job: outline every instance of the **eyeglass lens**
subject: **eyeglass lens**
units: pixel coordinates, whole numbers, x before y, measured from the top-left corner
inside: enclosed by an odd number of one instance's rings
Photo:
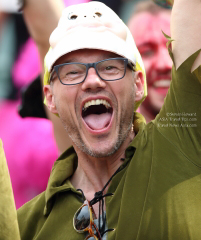
[[[83,205],[76,213],[74,217],[74,225],[76,229],[76,230],[81,231],[85,229],[89,226],[90,222],[90,214],[89,210],[88,205]]]
[[[125,60],[123,59],[107,59],[109,60],[102,61],[97,63],[95,67],[98,74],[101,79],[110,81],[120,79],[124,76],[125,72]],[[66,64],[59,67],[58,70],[59,77],[61,82],[65,84],[76,84],[81,82],[85,79],[87,72],[87,66],[83,64],[79,63],[74,63],[70,64]]]

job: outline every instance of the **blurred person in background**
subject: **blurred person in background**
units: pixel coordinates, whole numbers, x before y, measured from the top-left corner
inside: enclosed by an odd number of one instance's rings
[[[124,2],[129,0],[101,0],[98,2],[101,2],[105,4],[109,7],[118,15],[120,15],[121,11],[121,8]],[[90,0],[93,1],[97,1],[95,0]]]
[[[21,47],[28,39],[29,35],[25,26],[23,23],[23,17],[19,14],[9,13],[1,11],[1,6],[0,9],[0,99],[10,99],[14,100],[17,99],[17,87],[14,83],[12,79],[12,73],[11,69],[19,53]]]
[[[170,35],[170,17],[171,11],[167,9],[161,7],[157,5],[151,1],[143,1],[137,3],[134,7],[134,12],[130,18],[128,22],[128,26],[136,42],[138,48],[143,60],[146,72],[147,77],[148,95],[140,107],[140,111],[144,116],[147,122],[149,122],[154,119],[159,112],[164,103],[164,99],[168,91],[170,85],[171,77],[171,72],[172,62],[170,57],[166,46],[167,40],[163,35],[162,31],[168,35]]]
[[[42,92],[42,87],[40,83],[40,76],[42,63],[40,62],[40,58],[37,46],[27,30],[22,14],[16,13],[19,8],[19,2],[2,0],[0,3],[0,29],[1,33],[0,50],[1,63],[0,74],[0,82],[2,91],[0,103],[0,137],[4,144],[4,148],[7,160],[13,188],[16,206],[18,208],[38,194],[45,190],[53,163],[64,150],[71,145],[69,138],[61,126],[60,121],[44,107]],[[83,2],[88,2],[88,0],[64,0],[64,3],[58,11],[57,16],[51,18],[50,23],[50,27],[46,29],[46,37],[43,43],[43,50],[45,45],[49,46],[48,38],[51,31],[53,30],[57,23],[62,9],[66,6]]]
[[[14,12],[18,9],[9,4],[9,0],[5,2],[1,0],[0,7],[0,94],[0,138],[2,139],[10,173],[14,195],[16,206],[18,208],[36,195],[43,191],[46,187],[52,165],[59,154],[58,148],[55,142],[53,134],[52,124],[49,119],[34,117],[21,118],[18,113],[18,107],[21,101],[20,91],[28,85],[39,76],[41,70],[40,68],[39,55],[35,44],[28,32],[21,14]],[[41,102],[42,105],[42,97]]]

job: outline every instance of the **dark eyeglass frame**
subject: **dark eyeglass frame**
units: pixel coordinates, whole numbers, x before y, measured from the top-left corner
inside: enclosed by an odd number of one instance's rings
[[[94,237],[95,240],[102,240],[101,235],[95,223],[94,222],[93,215],[96,216],[94,210],[92,206],[88,200],[85,200],[84,204],[78,209],[74,215],[73,220],[73,226],[74,228],[78,233],[82,233],[88,231],[89,233],[89,235],[84,239],[86,240],[92,237]],[[81,230],[77,229],[75,225],[76,225],[75,222],[76,215],[80,209],[81,209],[86,206],[88,206],[88,208],[90,216],[90,221],[89,225],[85,228]],[[96,231],[96,235],[94,232],[92,227],[94,227]]]
[[[127,58],[123,58],[117,57],[119,58],[110,58],[102,60],[97,62],[91,63],[83,63],[77,62],[65,63],[54,66],[52,71],[50,75],[49,82],[51,82],[54,72],[56,72],[58,78],[60,82],[64,85],[77,85],[84,82],[88,75],[88,72],[89,68],[94,68],[96,72],[96,73],[101,80],[106,81],[116,81],[121,79],[124,78],[124,77],[126,73],[126,68],[127,66],[132,70],[134,71],[134,66]],[[124,73],[122,77],[115,79],[110,80],[106,80],[100,76],[96,67],[96,65],[102,62],[108,61],[109,60],[123,60],[124,62]],[[85,77],[82,81],[78,83],[66,84],[62,82],[59,76],[59,71],[58,71],[60,67],[67,65],[71,65],[74,64],[78,64],[86,66],[86,73]]]

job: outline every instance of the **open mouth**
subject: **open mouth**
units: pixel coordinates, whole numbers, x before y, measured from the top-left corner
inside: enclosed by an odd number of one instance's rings
[[[161,79],[163,80],[155,81],[153,84],[153,86],[159,88],[169,88],[170,86],[171,80],[167,79],[168,80],[164,79]]]
[[[95,130],[100,130],[105,128],[108,127],[111,121],[112,117],[113,110],[109,102],[103,99],[97,99],[95,100],[91,100],[85,103],[82,109],[82,117],[84,121],[90,129]]]
[[[153,86],[155,91],[162,96],[165,97],[167,93],[170,86],[171,80],[167,79],[160,79],[162,80],[158,80],[154,82],[152,86]]]

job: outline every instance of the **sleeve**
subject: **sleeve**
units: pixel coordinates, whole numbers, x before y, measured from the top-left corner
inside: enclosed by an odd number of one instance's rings
[[[191,73],[191,68],[193,64],[201,50],[201,49],[196,52],[182,63],[182,65],[176,70],[174,63],[174,57],[170,49],[168,49],[171,57],[173,61],[172,74],[172,78],[171,85],[165,100],[164,105],[154,121],[155,126],[162,135],[170,142],[178,148],[178,151],[181,151],[186,157],[189,160],[200,167],[201,167],[201,65],[195,71]],[[169,44],[172,40],[170,38]]]
[[[18,225],[17,218],[17,214],[14,202],[14,199],[11,184],[8,169],[7,167],[5,155],[3,149],[2,142],[0,139],[0,193],[1,191],[0,198],[0,239],[5,240],[20,240],[19,230]]]

